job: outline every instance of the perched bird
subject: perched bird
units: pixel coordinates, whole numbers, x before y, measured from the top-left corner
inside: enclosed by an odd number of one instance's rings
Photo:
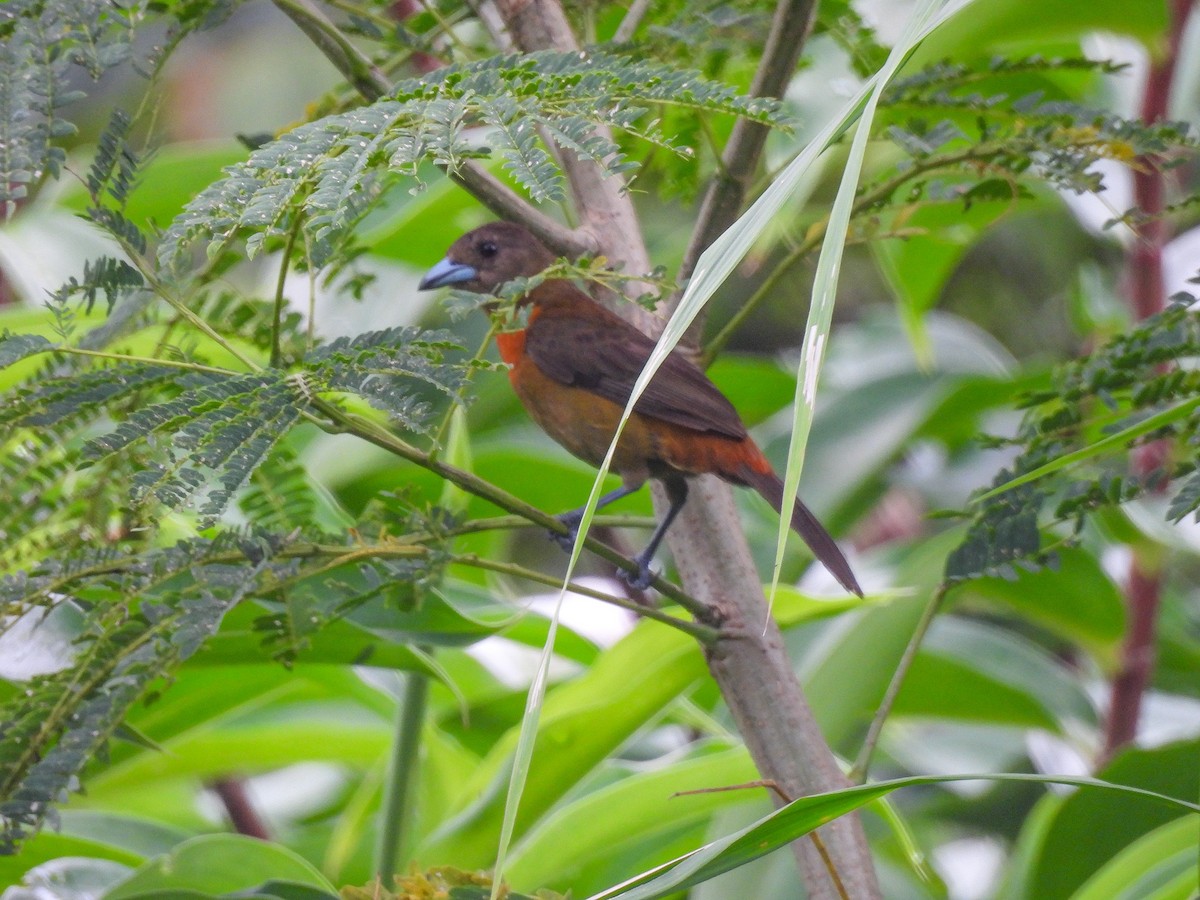
[[[601,466],[633,386],[656,344],[649,337],[564,279],[550,279],[531,289],[522,301],[530,304],[526,329],[497,334],[497,344],[515,392],[533,419],[556,441],[581,460]],[[640,574],[630,583],[643,588],[651,581],[650,562],[663,537],[685,503],[688,477],[709,472],[731,483],[756,490],[779,512],[784,487],[729,401],[698,367],[681,354],[671,353],[639,399],[619,441],[610,468],[621,476],[624,485],[600,498],[598,508],[638,490],[650,477],[663,482],[671,505],[643,552],[636,557]],[[552,253],[521,225],[495,221],[463,235],[419,283],[422,290],[451,285],[485,294],[513,278],[534,276],[556,261]],[[853,572],[835,541],[807,507],[796,501],[791,525],[846,590],[862,594]],[[575,533],[583,513],[580,509],[559,517]]]

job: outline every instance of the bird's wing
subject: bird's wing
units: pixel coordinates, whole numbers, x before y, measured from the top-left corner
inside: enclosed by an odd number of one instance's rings
[[[626,321],[606,311],[597,315],[578,316],[549,314],[536,317],[526,331],[526,353],[544,374],[564,384],[579,387],[623,406],[628,402],[634,383],[656,344]],[[738,441],[747,435],[746,429],[732,404],[701,371],[683,356],[673,352],[659,369],[634,408],[640,414],[702,432],[712,432]]]

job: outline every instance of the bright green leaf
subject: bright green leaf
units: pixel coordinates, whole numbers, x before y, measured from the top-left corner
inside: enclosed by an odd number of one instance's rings
[[[147,892],[186,889],[216,893],[243,890],[272,879],[284,879],[334,892],[335,888],[310,864],[283,846],[239,835],[206,835],[184,842],[170,854],[151,860],[106,895],[106,900],[125,900]]]

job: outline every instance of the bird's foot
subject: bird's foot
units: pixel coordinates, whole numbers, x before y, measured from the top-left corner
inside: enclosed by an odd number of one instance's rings
[[[576,541],[581,517],[574,511],[555,516],[557,520],[570,530],[565,534],[550,530],[547,535],[560,546],[564,552],[570,553]]]
[[[620,571],[620,576],[630,588],[640,591],[646,590],[651,584],[656,576],[650,567],[650,559],[640,555],[633,559],[638,565],[638,571],[634,573],[624,570]]]

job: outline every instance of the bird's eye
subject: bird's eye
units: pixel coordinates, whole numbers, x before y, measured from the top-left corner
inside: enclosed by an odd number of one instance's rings
[[[499,249],[495,242],[489,241],[484,241],[479,246],[479,252],[483,257],[488,258],[495,256]]]

